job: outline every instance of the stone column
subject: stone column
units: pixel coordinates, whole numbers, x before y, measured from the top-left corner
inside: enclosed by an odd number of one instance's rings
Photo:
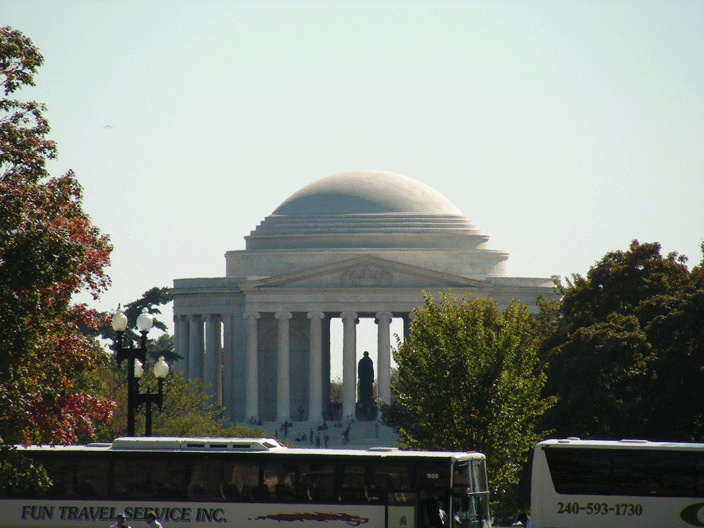
[[[175,338],[174,340],[175,352],[180,355],[183,359],[176,361],[172,371],[175,376],[175,374],[184,373],[187,377],[188,373],[188,361],[189,355],[188,351],[189,337],[188,318],[184,315],[174,316],[175,328]]]
[[[206,318],[205,325],[205,366],[204,381],[207,386],[206,391],[209,395],[214,395],[217,402],[222,404],[221,379],[221,324],[220,315],[212,314]]]
[[[346,420],[349,415],[355,416],[356,388],[356,329],[357,313],[353,312],[342,312],[341,317],[343,321],[343,384],[342,388],[343,408],[343,420]]]
[[[222,402],[226,409],[227,415],[234,421],[235,415],[233,414],[234,408],[234,395],[232,391],[234,373],[233,372],[233,364],[234,358],[232,325],[233,325],[233,314],[222,314],[223,337],[222,358],[222,373],[221,377],[222,383],[222,389],[220,393],[222,396]]]
[[[330,396],[331,362],[331,351],[330,334],[331,316],[326,316],[323,321],[322,326],[322,377],[323,385],[322,390],[323,412],[325,417],[325,412],[329,410]]]
[[[375,315],[378,328],[378,338],[377,343],[378,347],[377,364],[377,377],[378,399],[386,403],[391,403],[390,390],[390,324],[392,317],[392,313],[388,312],[379,312]]]
[[[292,316],[291,312],[278,312],[274,315],[278,321],[278,327],[277,331],[278,343],[277,368],[277,421],[281,421],[290,420],[290,377],[289,322]]]
[[[260,317],[260,312],[249,312],[242,314],[247,322],[247,353],[246,376],[245,415],[245,421],[253,417],[257,421],[259,418],[259,404],[258,369],[258,320]]]
[[[403,316],[403,324],[404,340],[407,340],[410,334],[410,329],[411,321],[416,318],[415,317],[415,313],[410,311],[407,315]]]
[[[309,401],[308,420],[317,421],[322,421],[323,417],[322,396],[322,321],[325,316],[323,312],[310,312],[306,315],[310,320],[310,338],[309,361]]]
[[[188,374],[190,379],[202,379],[203,375],[203,368],[202,364],[203,352],[203,329],[201,315],[191,315],[189,318],[189,333]]]

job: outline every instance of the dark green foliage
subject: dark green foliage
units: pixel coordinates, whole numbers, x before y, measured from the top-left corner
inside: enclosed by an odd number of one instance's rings
[[[122,309],[128,320],[128,327],[124,335],[124,343],[132,342],[138,344],[141,336],[137,330],[136,323],[138,317],[145,307],[153,317],[153,328],[166,333],[167,325],[157,317],[162,313],[159,307],[167,304],[172,301],[172,296],[168,287],[153,287],[142,294],[141,298],[125,305]],[[173,336],[163,333],[154,340],[152,330],[148,336],[147,348],[148,360],[155,363],[160,356],[164,356],[166,362],[170,364],[183,358],[174,351]],[[99,336],[112,344],[116,337],[111,325],[112,314],[104,312],[100,314],[102,323],[96,332],[89,329],[84,329],[87,335]]]
[[[701,266],[689,271],[685,265],[686,259],[674,253],[662,258],[659,244],[641,244],[634,240],[627,252],[610,252],[589,271],[586,278],[575,275],[566,287],[557,284],[563,297],[559,313],[554,316],[550,334],[542,344],[541,353],[550,366],[546,394],[559,396],[559,401],[546,415],[546,426],[554,428],[558,436],[576,436],[596,438],[642,438],[666,440],[704,440],[704,398],[700,389],[704,384],[704,280]]]
[[[162,314],[158,307],[170,303],[173,298],[168,287],[154,287],[144,293],[141,298],[126,305],[123,310],[129,321],[136,323],[137,317],[141,314],[143,309],[147,308],[150,314],[155,315]],[[153,327],[165,332],[168,329],[164,323],[155,317]]]
[[[51,482],[44,468],[34,463],[31,459],[17,452],[15,446],[3,444],[0,440],[0,496],[6,496],[5,494],[10,491],[19,494],[25,490],[34,489],[45,489],[49,487]]]

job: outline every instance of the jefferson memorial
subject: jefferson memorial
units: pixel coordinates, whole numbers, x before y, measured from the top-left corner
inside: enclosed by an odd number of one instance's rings
[[[176,352],[183,357],[174,368],[188,377],[202,379],[233,421],[322,421],[328,408],[330,389],[330,357],[342,356],[342,416],[354,415],[357,398],[357,366],[362,353],[356,349],[356,326],[361,318],[373,318],[377,324],[377,350],[372,352],[380,401],[390,402],[390,325],[393,318],[402,319],[406,329],[415,308],[424,304],[423,291],[436,294],[451,289],[458,295],[493,297],[501,308],[515,297],[536,311],[533,302],[538,294],[554,296],[551,279],[506,277],[507,252],[488,248],[488,238],[446,198],[428,186],[406,176],[382,171],[355,171],[333,175],[311,183],[287,198],[246,237],[245,249],[225,253],[225,277],[175,279],[173,290]],[[343,320],[342,350],[330,350],[330,323],[335,317]]]

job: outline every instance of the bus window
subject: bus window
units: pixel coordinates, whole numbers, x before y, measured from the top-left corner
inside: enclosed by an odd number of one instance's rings
[[[341,502],[383,502],[388,491],[407,491],[411,489],[410,469],[408,465],[400,466],[368,464],[364,465],[344,465],[342,469],[342,478],[340,496]]]
[[[637,451],[612,451],[613,477],[614,487],[612,493],[642,496],[695,496],[696,467],[694,453],[683,451],[665,451],[645,450]]]
[[[421,528],[443,528],[448,526],[448,502],[446,496],[434,495],[430,495],[422,498],[419,502],[419,519]]]
[[[613,487],[612,493],[640,496],[649,495],[659,495],[659,470],[648,452],[642,451],[635,453],[631,451],[625,451],[621,453],[615,452],[611,455],[612,465],[612,472],[611,479]]]
[[[246,502],[254,502],[256,492],[259,482],[259,464],[256,462],[237,461],[233,464],[226,465],[226,476],[229,476],[227,485],[236,489],[239,493],[239,500]],[[234,498],[228,500],[237,500]],[[235,492],[233,491],[233,497]]]
[[[90,456],[86,457],[49,457],[41,456],[36,458],[37,462],[45,468],[52,479],[53,484],[50,490],[29,492],[29,495],[47,497],[61,497],[70,498],[77,497],[91,499],[104,499],[110,497],[108,490],[109,460]]]
[[[300,500],[304,501],[319,502],[328,502],[334,500],[335,465],[329,464],[301,464],[299,468],[298,496]]]
[[[463,490],[470,489],[474,492],[484,492],[488,491],[488,485],[484,460],[469,460],[455,463],[453,470],[453,480],[452,484],[453,488],[458,488]]]
[[[230,502],[249,501],[253,500],[251,490],[256,488],[258,481],[258,463],[237,462],[217,458],[215,459],[206,459],[194,461],[191,467],[191,474],[187,489],[187,498],[194,501],[213,502]]]
[[[659,461],[659,477],[662,496],[696,496],[695,488],[696,478],[696,462],[693,452],[674,452],[664,453],[665,456]]]
[[[76,496],[87,499],[103,499],[109,497],[108,490],[109,461],[104,459],[102,460],[93,457],[87,458],[79,458],[75,459],[74,472],[73,476],[74,480],[73,486]]]
[[[695,471],[696,471],[694,487],[694,496],[699,497],[704,497],[704,455],[699,453],[695,453]]]
[[[340,494],[340,501],[345,502],[360,502],[368,500],[365,492],[366,482],[373,482],[373,467],[362,465],[344,465],[342,469],[342,476]]]
[[[377,467],[377,475],[376,479],[379,485],[383,487],[384,491],[407,491],[411,489],[410,467],[409,465],[399,466],[386,466],[382,465]]]
[[[175,459],[167,460],[145,455],[132,454],[128,457],[116,457],[114,468],[114,475],[113,492],[116,498],[125,499],[160,500],[183,500],[184,469],[184,463]]]
[[[292,464],[283,464],[277,463],[275,464],[265,464],[263,470],[263,483],[268,491],[269,498],[273,500],[284,501],[292,501],[296,499],[295,487],[296,471],[296,466]]]
[[[386,489],[384,480],[378,478],[374,465],[370,464],[368,465],[345,465],[343,468],[340,498],[341,502],[380,502],[384,500]]]
[[[422,489],[433,488],[447,488],[450,484],[450,470],[451,466],[449,462],[443,461],[442,463],[428,464],[419,464],[417,467],[417,486]]]
[[[211,460],[204,460],[196,462],[192,465],[190,479],[187,488],[187,500],[196,501],[209,501],[218,500],[217,493],[214,491],[217,490],[222,479],[222,471],[220,465],[216,466],[215,461]]]
[[[27,496],[34,497],[67,497],[76,496],[74,489],[74,465],[72,460],[67,457],[53,457],[33,456],[35,462],[43,466],[49,475],[53,483],[51,487],[45,491],[32,490],[27,493]]]
[[[391,506],[402,506],[415,505],[418,499],[417,493],[405,492],[396,492],[388,494],[388,504]]]
[[[453,470],[453,477],[452,486],[455,488],[460,488],[464,489],[472,487],[472,468],[470,465],[470,461],[465,461],[461,462],[455,463]]]
[[[572,449],[546,449],[545,454],[556,492],[562,494],[611,494],[611,459],[604,450]]]
[[[488,518],[488,496],[484,494],[482,495],[463,495],[457,494],[452,496],[452,512],[453,526],[456,528],[481,528],[485,526],[484,520]]]
[[[472,471],[473,491],[485,491],[485,492],[489,490],[486,470],[486,463],[483,459],[481,460],[474,460],[470,461],[470,466]]]
[[[701,496],[701,492],[704,488],[704,475],[698,472],[704,469],[704,463],[698,462],[695,454],[685,451],[626,450],[576,448],[547,448],[545,453],[556,492],[562,494],[586,494],[640,496]]]

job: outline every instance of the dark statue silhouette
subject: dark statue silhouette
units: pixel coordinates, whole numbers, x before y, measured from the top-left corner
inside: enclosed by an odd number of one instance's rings
[[[374,369],[373,360],[369,357],[369,353],[365,351],[362,358],[358,363],[358,393],[359,397],[356,406],[356,417],[361,420],[372,420],[376,419],[377,412],[377,408],[373,393],[374,375]]]

